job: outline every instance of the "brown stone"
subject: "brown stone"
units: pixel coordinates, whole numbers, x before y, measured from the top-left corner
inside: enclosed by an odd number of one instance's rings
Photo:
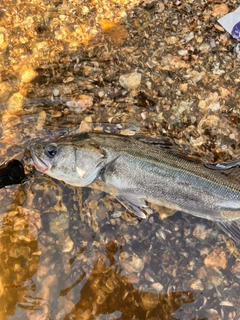
[[[215,16],[220,17],[225,15],[229,12],[229,8],[228,8],[227,4],[221,3],[223,4],[216,5],[213,7],[212,16]]]
[[[226,254],[221,248],[217,248],[209,254],[204,260],[204,263],[206,267],[220,267],[223,269],[227,268],[226,267]]]

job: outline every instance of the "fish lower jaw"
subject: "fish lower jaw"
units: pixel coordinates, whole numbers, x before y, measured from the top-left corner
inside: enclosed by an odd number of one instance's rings
[[[45,169],[41,167],[41,168],[36,166],[37,165],[35,165],[37,169],[39,172],[46,173],[48,170],[48,168],[45,168]]]
[[[41,159],[34,154],[32,152],[31,156],[32,154],[32,160],[33,158],[34,165],[39,172],[45,173],[49,170],[49,166]]]
[[[35,161],[34,164],[36,168],[39,172],[45,173],[50,169],[48,167],[42,166],[38,164],[37,165]]]

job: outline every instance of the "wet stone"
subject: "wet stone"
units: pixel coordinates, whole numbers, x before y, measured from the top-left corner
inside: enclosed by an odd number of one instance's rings
[[[227,14],[229,11],[228,5],[224,3],[216,5],[214,5],[212,13],[212,15],[217,17],[221,17]]]
[[[216,287],[217,287],[223,284],[223,275],[222,273],[218,268],[214,267],[209,267],[207,270],[207,279],[210,283]]]
[[[200,291],[204,290],[204,287],[202,281],[199,279],[193,278],[189,281],[189,285],[192,289],[196,290],[200,290]]]
[[[207,275],[206,268],[203,266],[201,267],[197,270],[197,278],[200,279],[204,279]]]
[[[72,251],[73,247],[74,247],[74,243],[71,239],[69,235],[67,236],[66,237],[64,233],[63,236],[59,238],[59,241],[58,239],[57,243],[60,247],[63,253],[64,252],[68,252]]]
[[[122,252],[120,256],[120,262],[123,268],[129,273],[135,272],[139,272],[142,271],[143,267],[144,267],[144,263],[142,259],[141,259],[135,255],[129,254],[125,252]]]
[[[226,267],[226,262],[227,264],[226,258],[226,254],[224,250],[220,248],[217,248],[209,254],[204,260],[204,263],[206,267],[220,267],[223,269],[227,268]]]
[[[49,225],[50,232],[51,232],[56,235],[60,235],[64,232],[63,231],[68,229],[69,227],[69,216],[67,213],[63,212],[61,213],[50,220]]]
[[[158,305],[159,301],[159,295],[154,292],[147,292],[142,294],[142,304],[144,309],[147,310],[151,310],[155,308]]]
[[[193,231],[193,235],[197,238],[201,240],[204,240],[209,233],[209,232],[204,225],[200,224],[198,224]]]
[[[163,289],[164,288],[162,284],[160,283],[156,283],[158,282],[154,283],[150,286],[155,290],[156,290],[156,292],[160,293]]]
[[[93,105],[93,98],[90,96],[84,95],[80,95],[78,98],[72,99],[71,100],[66,102],[67,108],[68,106],[70,110],[76,113],[80,113],[89,108]]]
[[[6,101],[9,97],[11,93],[11,92],[13,89],[9,84],[5,83],[1,82],[3,83],[0,83],[0,102]]]
[[[237,261],[233,267],[232,267],[231,271],[234,275],[235,273],[237,277],[240,278],[240,261]]]
[[[119,81],[120,85],[127,90],[137,89],[139,86],[141,82],[141,74],[136,72],[133,72],[133,73],[122,75],[120,76]]]

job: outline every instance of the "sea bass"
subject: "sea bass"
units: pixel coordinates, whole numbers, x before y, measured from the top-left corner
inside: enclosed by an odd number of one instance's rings
[[[216,221],[220,227],[237,241],[240,241],[240,230],[238,224],[240,220],[240,183],[223,174],[218,170],[211,170],[202,164],[194,162],[168,151],[144,142],[137,138],[126,136],[102,133],[82,133],[77,135],[62,138],[44,147],[36,146],[31,149],[31,155],[37,170],[43,172],[52,177],[63,181],[70,185],[82,187],[89,185],[97,179],[101,180],[106,185],[114,187],[118,190],[118,198],[123,205],[134,212],[140,218],[146,218],[145,213],[149,202],[175,210],[188,213],[198,217]]]

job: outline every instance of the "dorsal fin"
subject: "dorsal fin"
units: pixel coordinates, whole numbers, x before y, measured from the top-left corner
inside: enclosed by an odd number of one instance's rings
[[[200,157],[194,156],[192,153],[190,148],[189,148],[184,144],[180,145],[176,143],[173,139],[165,137],[157,138],[147,137],[139,135],[137,135],[133,136],[133,138],[144,143],[150,144],[165,151],[173,154],[184,159],[197,163],[203,163],[203,162]]]

